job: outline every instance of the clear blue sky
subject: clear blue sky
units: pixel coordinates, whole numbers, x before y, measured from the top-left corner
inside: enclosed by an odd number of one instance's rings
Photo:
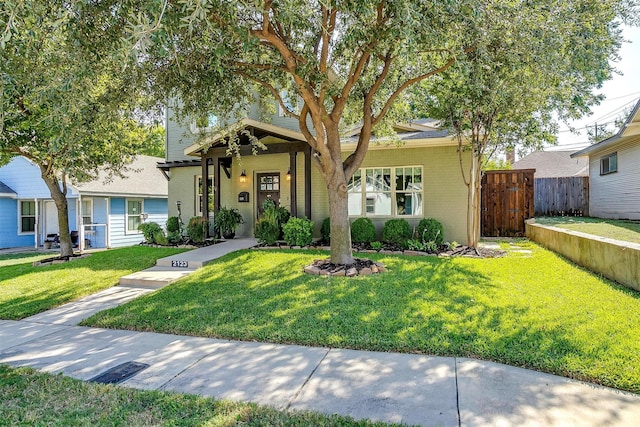
[[[559,145],[555,147],[549,147],[549,149],[579,149],[589,145],[585,130],[586,125],[593,127],[595,123],[602,123],[614,121],[626,107],[635,105],[640,96],[640,27],[624,27],[623,36],[630,43],[624,43],[619,52],[620,60],[613,64],[616,69],[623,74],[614,75],[613,79],[605,82],[602,88],[595,91],[607,97],[600,105],[593,108],[593,114],[571,123],[574,127],[582,129],[581,135],[577,135],[567,131],[567,127],[562,124],[558,138]]]

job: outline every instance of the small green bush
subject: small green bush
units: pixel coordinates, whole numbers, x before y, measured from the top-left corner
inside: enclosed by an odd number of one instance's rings
[[[159,231],[157,231],[154,235],[154,242],[159,245],[166,246],[170,243],[162,230]]]
[[[442,245],[444,241],[444,232],[443,227],[441,223],[435,219],[431,218],[423,218],[419,223],[416,229],[416,237],[418,241],[425,242],[435,242],[436,245]]]
[[[182,242],[182,234],[178,231],[169,231],[167,234],[167,239],[169,243],[174,244],[178,244]]]
[[[274,222],[263,218],[257,222],[255,229],[255,236],[259,243],[265,244],[271,246],[275,244],[279,237],[280,233],[280,229],[278,225]]]
[[[411,250],[433,253],[437,252],[437,244],[433,241],[428,241],[424,242],[420,240],[416,239],[412,239],[405,242],[405,248]]]
[[[147,223],[142,223],[138,226],[138,230],[142,232],[146,242],[151,244],[154,243],[154,238],[157,232],[164,234],[162,229],[158,223],[152,222]]]
[[[373,250],[380,251],[383,247],[382,243],[378,241],[374,241],[370,243],[370,245]]]
[[[180,232],[180,227],[179,220],[177,216],[172,216],[167,219],[166,226],[167,233]]]
[[[351,225],[351,234],[352,242],[357,243],[370,243],[375,240],[376,236],[376,230],[374,225],[370,218],[362,217],[356,219]]]
[[[328,243],[326,244],[330,243],[331,230],[330,229],[330,218],[328,217],[323,220],[320,231],[323,242]]]
[[[196,243],[203,243],[209,226],[209,221],[201,217],[192,217],[189,221],[187,228],[187,234],[192,241]]]
[[[291,218],[283,225],[284,239],[287,244],[291,246],[299,246],[301,247],[310,245],[313,240],[313,222],[305,218],[296,218]]]
[[[411,228],[407,220],[401,218],[388,220],[384,225],[383,230],[383,241],[388,243],[397,245],[402,246],[411,238]]]

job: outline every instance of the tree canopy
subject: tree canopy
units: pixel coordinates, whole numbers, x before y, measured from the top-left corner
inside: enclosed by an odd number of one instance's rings
[[[122,73],[123,62],[113,57],[84,56],[69,37],[69,30],[73,21],[72,10],[63,2],[40,0],[8,1],[0,5],[0,27],[2,31],[0,55],[0,77],[2,81],[0,101],[0,153],[5,161],[14,156],[23,156],[37,164],[56,204],[58,211],[62,256],[71,255],[66,194],[68,180],[81,182],[95,178],[100,168],[118,175],[140,148],[143,141],[138,138],[139,124],[135,119],[134,113],[140,99],[136,91],[132,91]]]

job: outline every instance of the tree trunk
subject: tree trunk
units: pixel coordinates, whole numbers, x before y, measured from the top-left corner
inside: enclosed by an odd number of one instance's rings
[[[480,160],[476,155],[472,155],[471,162],[472,162],[471,167],[468,188],[467,228],[467,245],[474,248],[477,247],[480,235],[480,204],[481,200],[480,196],[481,186],[481,175]]]
[[[328,186],[329,208],[331,231],[331,262],[335,264],[353,264],[354,260],[352,254],[352,246],[350,232],[350,224],[348,214],[348,198],[346,181],[344,179],[333,179]],[[339,171],[336,175],[340,175]]]
[[[73,256],[73,251],[69,227],[69,222],[68,205],[66,195],[66,185],[61,190],[60,184],[56,176],[53,176],[47,173],[45,168],[41,165],[42,177],[50,191],[51,196],[55,203],[58,214],[58,219],[60,246],[60,257]]]

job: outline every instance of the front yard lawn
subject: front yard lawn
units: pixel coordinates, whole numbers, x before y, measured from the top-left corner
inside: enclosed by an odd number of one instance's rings
[[[594,382],[640,393],[640,294],[601,278],[532,243],[525,242],[521,244],[532,254],[512,252],[505,258],[485,259],[388,256],[366,254],[371,258],[384,262],[389,271],[381,275],[355,278],[312,276],[302,273],[303,267],[327,253],[306,251],[242,251],[227,255],[175,284],[119,307],[100,313],[85,321],[84,325],[235,339],[320,346],[481,358]]]
[[[287,425],[308,426],[382,426],[387,424],[363,421],[357,422],[352,419],[335,415],[327,416],[311,412],[287,412],[253,404],[216,400],[197,396],[155,391],[141,391],[123,387],[88,383],[62,376],[39,373],[29,368],[13,369],[0,365],[0,425],[83,426],[246,426],[283,426]]]
[[[172,255],[184,251],[184,249],[135,246],[132,247],[92,253],[89,257],[55,265],[33,267],[31,262],[43,258],[43,256],[31,253],[27,254],[16,254],[4,256],[0,261],[0,319],[18,320],[38,313],[115,285],[122,276],[153,266],[156,259]],[[49,258],[56,254],[48,254]]]
[[[593,218],[587,217],[543,217],[536,218],[536,222],[545,225],[549,225],[561,228],[592,234],[597,236],[610,238],[640,244],[640,221],[620,220]]]

